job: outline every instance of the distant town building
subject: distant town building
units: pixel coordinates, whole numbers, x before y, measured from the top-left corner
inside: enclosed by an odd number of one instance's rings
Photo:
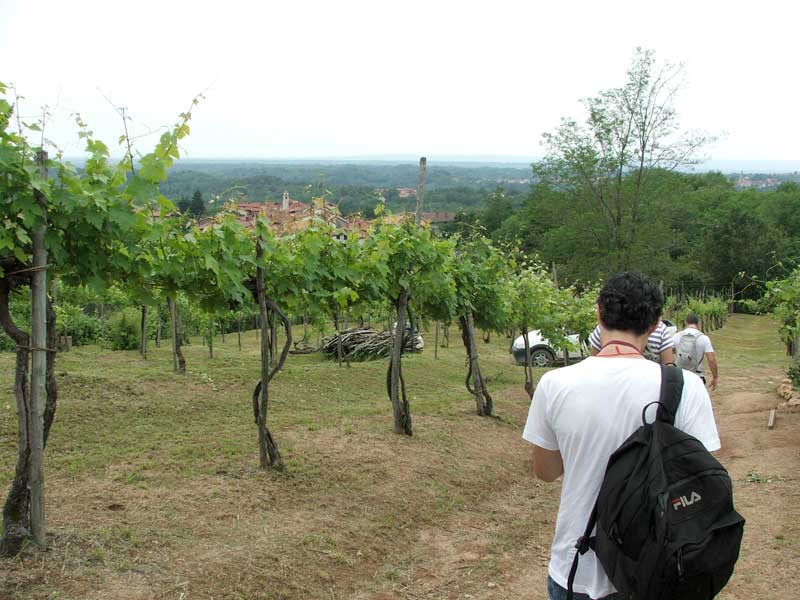
[[[417,194],[417,190],[414,188],[397,188],[399,198],[404,198],[415,197]]]
[[[347,219],[341,216],[336,206],[321,199],[311,203],[299,201],[290,198],[288,191],[284,191],[281,202],[236,202],[233,209],[237,213],[240,223],[246,227],[253,228],[259,216],[265,217],[272,231],[277,234],[286,234],[303,229],[316,222],[322,222],[341,229],[346,228],[348,224]],[[198,220],[197,225],[202,229],[207,227],[214,221],[214,216],[209,216]]]
[[[781,182],[779,179],[772,177],[767,177],[763,179],[757,178],[752,178],[746,175],[741,175],[734,182],[735,187],[739,189],[773,189],[778,187]]]
[[[343,217],[336,206],[321,199],[317,199],[311,203],[302,202],[290,198],[288,192],[284,192],[281,202],[254,202],[244,201],[232,203],[225,212],[235,212],[240,223],[247,228],[253,228],[259,216],[266,218],[270,228],[276,235],[287,235],[305,228],[315,223],[325,223],[338,230],[337,237],[349,232],[356,233],[363,239],[367,236],[372,225],[376,222],[393,223],[398,224],[408,220],[414,221],[415,213],[400,213],[384,215],[375,220],[365,219],[360,214]],[[422,212],[421,223],[426,226],[455,221],[455,212]],[[214,215],[198,219],[197,226],[201,229],[207,229],[214,221]]]

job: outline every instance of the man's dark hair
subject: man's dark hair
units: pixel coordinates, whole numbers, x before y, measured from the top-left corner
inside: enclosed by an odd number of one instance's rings
[[[601,322],[606,329],[622,331],[631,331],[638,335],[646,333],[653,325],[657,324],[662,312],[663,302],[663,296],[658,286],[639,272],[622,272],[608,279],[599,293],[598,302]]]
[[[684,323],[687,325],[699,325],[699,319],[697,315],[693,313],[691,313],[685,318]]]

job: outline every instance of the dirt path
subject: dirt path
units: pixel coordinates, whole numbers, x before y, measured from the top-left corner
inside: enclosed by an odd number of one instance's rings
[[[781,366],[755,365],[736,370],[736,349],[749,344],[753,352],[763,351],[766,343],[751,345],[762,324],[742,317],[724,335],[720,332],[721,349],[717,352],[722,372],[720,388],[711,395],[723,447],[718,456],[734,479],[736,507],[748,519],[741,554],[732,580],[720,596],[720,600],[796,598],[800,567],[800,409],[780,409],[774,430],[767,430],[768,411],[779,403],[773,384],[783,377]],[[355,594],[354,600],[445,599],[467,598],[478,599],[546,598],[545,585],[550,546],[561,485],[523,480],[469,512],[463,512],[432,529],[422,530],[411,553],[416,561],[397,583],[381,591]]]

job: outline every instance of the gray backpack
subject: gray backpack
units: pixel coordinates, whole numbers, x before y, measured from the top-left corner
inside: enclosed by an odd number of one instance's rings
[[[703,358],[697,343],[702,333],[702,332],[689,329],[681,334],[676,350],[676,355],[675,359],[676,365],[684,369],[692,371],[696,371]]]

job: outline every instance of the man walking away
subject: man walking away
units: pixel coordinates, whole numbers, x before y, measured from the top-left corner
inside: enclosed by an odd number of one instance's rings
[[[660,320],[657,327],[649,336],[643,353],[646,358],[665,365],[674,364],[674,351],[673,338],[664,322]],[[598,324],[591,333],[589,337],[589,342],[591,355],[597,355],[601,348],[601,326]]]
[[[550,371],[543,376],[534,394],[523,437],[533,445],[532,460],[533,471],[540,479],[551,482],[564,475],[548,571],[548,592],[550,600],[564,600],[567,596],[568,578],[576,551],[574,542],[581,537],[596,500],[610,456],[642,423],[642,412],[645,406],[660,399],[661,366],[643,357],[642,353],[649,336],[655,329],[661,317],[663,298],[658,286],[638,273],[620,273],[607,281],[599,294],[597,305],[598,318],[601,324],[602,345],[598,354],[572,366]],[[710,452],[719,449],[720,443],[708,394],[699,377],[685,372],[683,391],[674,422],[677,428],[696,437]],[[593,552],[589,552],[579,561],[573,587],[576,600],[617,599],[616,590]],[[650,422],[654,417],[655,407],[651,406],[647,412]]]
[[[707,360],[711,373],[711,380],[707,383],[712,391],[716,389],[718,376],[718,367],[713,348],[709,337],[700,330],[698,317],[694,314],[689,314],[684,321],[685,329],[674,335],[675,359],[676,365],[686,370],[696,373],[705,384],[703,364],[704,359]]]

